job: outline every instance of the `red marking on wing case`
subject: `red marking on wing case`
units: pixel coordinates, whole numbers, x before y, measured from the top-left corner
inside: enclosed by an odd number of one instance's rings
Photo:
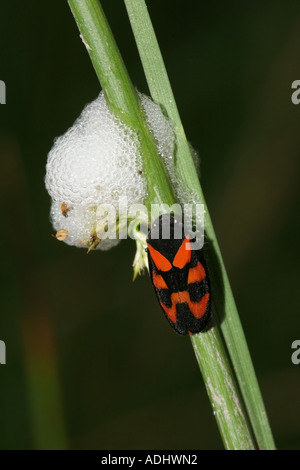
[[[170,320],[174,323],[176,323],[177,319],[176,303],[172,304],[171,308],[166,307],[164,303],[162,302],[160,302],[160,304],[166,314]]]
[[[206,273],[204,268],[200,261],[198,261],[197,265],[194,267],[189,269],[188,276],[188,284],[191,284],[196,282],[200,282],[206,277]]]
[[[162,276],[157,274],[153,271],[152,274],[152,279],[154,286],[158,289],[168,289],[168,287],[165,281]]]
[[[171,301],[172,305],[170,308],[166,307],[161,301],[161,305],[166,314],[170,319],[172,322],[176,323],[177,319],[177,314],[176,305],[179,303],[190,301],[189,294],[185,291],[181,291],[183,292],[172,293],[171,296]]]
[[[181,269],[188,263],[191,261],[191,249],[189,249],[190,245],[189,239],[188,235],[183,241],[173,261],[173,266],[177,267]]]
[[[151,245],[148,244],[148,248],[150,253],[150,255],[154,263],[158,270],[165,272],[170,270],[172,267],[171,263],[158,251],[154,249]]]
[[[172,322],[176,323],[177,317],[176,304],[187,303],[190,310],[196,319],[199,319],[205,314],[210,295],[211,294],[207,293],[203,296],[199,302],[191,302],[189,294],[187,291],[180,291],[182,292],[172,293],[171,298],[172,306],[169,308],[165,306],[163,302],[160,302],[161,306],[165,312]]]
[[[198,319],[202,317],[205,314],[207,306],[208,300],[209,302],[210,295],[211,294],[207,293],[201,298],[200,302],[192,303],[194,302],[188,302],[188,305],[190,309],[194,316]]]

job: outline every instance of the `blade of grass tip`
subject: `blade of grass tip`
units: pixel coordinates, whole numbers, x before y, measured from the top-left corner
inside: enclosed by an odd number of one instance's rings
[[[160,105],[173,124],[177,142],[177,170],[179,175],[190,190],[198,196],[198,200],[205,205],[205,230],[210,246],[206,251],[212,284],[215,308],[217,315],[221,321],[221,328],[245,403],[259,448],[264,449],[274,449],[275,445],[261,394],[252,362],[228,278],[219,247],[195,168],[189,145],[187,141],[160,50],[147,8],[144,0],[124,0],[127,10],[152,98]]]
[[[136,98],[132,95],[133,86],[128,83],[129,79],[101,7],[99,3],[93,0],[87,2],[83,0],[69,0],[69,3],[80,30],[96,72],[107,97],[110,108],[126,123],[134,127],[141,139],[148,139],[150,134],[141,130],[147,128],[144,116],[136,106]],[[218,377],[219,383],[225,383],[220,395],[213,393],[214,405],[219,426],[222,431],[223,439],[226,447],[239,449],[246,448],[253,448],[254,446],[244,413],[242,409],[242,403],[239,403],[238,390],[234,390],[235,403],[232,399],[234,380],[224,381],[224,376],[232,377],[228,360],[227,362],[220,352],[220,361],[214,361],[214,369],[210,368],[207,373],[213,372],[211,383],[215,383]],[[146,152],[142,155],[145,165],[145,175],[148,180],[148,186],[155,187],[154,201],[158,199],[166,203],[173,202],[171,192],[166,191],[166,183],[167,177],[164,173],[159,182],[157,172],[147,170],[152,167],[148,160],[157,158],[157,151],[155,147],[155,152]],[[215,327],[206,335],[212,337],[216,343],[221,341]],[[118,92],[111,90],[112,86],[118,88]],[[234,435],[234,429],[238,430]],[[149,138],[152,143],[153,138]],[[151,198],[147,200],[153,202]]]

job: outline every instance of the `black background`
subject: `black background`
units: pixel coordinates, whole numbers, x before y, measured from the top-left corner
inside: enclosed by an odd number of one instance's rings
[[[0,107],[1,290],[0,338],[7,346],[7,364],[0,366],[0,447],[4,449],[194,449],[223,448],[189,339],[180,337],[172,331],[159,308],[148,276],[140,277],[132,284],[132,263],[135,249],[133,241],[123,242],[111,251],[91,253],[58,242],[53,238],[49,217],[50,200],[44,187],[46,157],[55,137],[64,133],[77,117],[86,103],[98,96],[100,87],[67,2],[60,0],[0,0],[0,79],[6,82],[7,104]],[[299,338],[298,275],[296,264],[298,234],[296,230],[298,167],[300,143],[299,120],[300,107],[291,103],[291,83],[300,77],[300,3],[295,1],[248,1],[150,0],[149,8],[187,136],[201,156],[201,180],[227,268],[278,448],[300,448],[299,367],[291,363],[291,343]],[[104,0],[103,6],[132,79],[141,92],[148,92],[123,2]]]

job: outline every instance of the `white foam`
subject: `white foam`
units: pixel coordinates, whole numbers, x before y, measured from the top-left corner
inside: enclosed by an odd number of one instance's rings
[[[147,184],[142,172],[142,159],[139,152],[139,141],[137,135],[113,115],[107,106],[103,92],[101,92],[97,99],[86,106],[72,127],[63,135],[55,140],[47,160],[45,184],[52,199],[51,218],[55,230],[65,229],[69,232],[65,242],[69,244],[84,247],[89,246],[91,242],[91,235],[97,227],[97,207],[101,204],[111,204],[118,210],[120,200],[126,200],[128,207],[134,204],[143,203],[147,196]],[[174,164],[174,153],[175,141],[171,123],[164,115],[159,105],[155,104],[149,97],[139,94],[150,127],[156,140],[159,153],[165,161],[168,172],[177,192],[183,195],[184,191],[180,182],[176,176]],[[119,240],[103,240],[96,248],[107,249],[117,244]],[[68,212],[64,215],[61,209],[63,203],[69,208]]]

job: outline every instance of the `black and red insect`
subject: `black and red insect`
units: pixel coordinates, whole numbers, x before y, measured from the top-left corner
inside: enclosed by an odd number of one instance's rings
[[[192,236],[184,234],[184,226],[179,217],[167,214],[163,214],[155,220],[149,232],[147,240],[149,268],[152,281],[158,300],[166,317],[173,328],[181,335],[198,333],[206,327],[211,317],[211,294],[209,281],[202,251],[201,249],[192,249],[190,244],[194,242]],[[169,229],[169,236],[165,235]]]

